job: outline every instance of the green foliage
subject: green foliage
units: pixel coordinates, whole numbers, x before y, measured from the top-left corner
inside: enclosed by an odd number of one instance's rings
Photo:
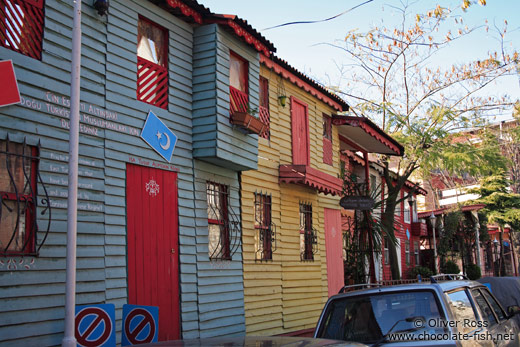
[[[475,264],[470,264],[465,267],[465,271],[467,276],[470,280],[476,280],[480,278],[481,278],[481,270],[479,266]]]
[[[446,263],[441,266],[441,272],[447,274],[456,274],[460,273],[460,269],[458,265],[454,262],[450,260],[449,259]]]
[[[408,276],[410,279],[414,279],[420,274],[422,278],[428,278],[433,275],[433,273],[429,268],[421,266],[415,266],[417,267],[410,268],[408,272]]]

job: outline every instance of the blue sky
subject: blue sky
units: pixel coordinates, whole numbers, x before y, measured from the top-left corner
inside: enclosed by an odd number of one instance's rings
[[[344,53],[337,49],[321,44],[341,41],[349,30],[356,29],[366,31],[375,25],[380,25],[382,21],[388,26],[397,18],[390,5],[399,5],[399,0],[375,0],[335,19],[328,22],[314,24],[294,25],[268,30],[263,29],[287,22],[306,20],[320,20],[336,15],[364,2],[366,0],[324,0],[320,1],[300,0],[263,0],[259,1],[239,0],[199,0],[200,3],[216,13],[235,14],[246,20],[277,47],[277,56],[288,61],[295,68],[320,81],[326,81],[328,74],[332,79],[339,73],[335,65],[346,61]],[[506,19],[508,24],[509,45],[520,51],[520,0],[487,0],[487,6],[473,5],[463,17],[467,26],[484,25],[486,18],[490,24],[497,23],[501,27]],[[497,49],[497,41],[482,29],[475,35],[457,44],[454,48],[438,57],[438,65],[450,65],[456,62],[462,62],[488,56],[486,52]],[[497,90],[505,90],[514,99],[520,98],[520,81],[516,76],[493,87]],[[423,12],[439,3],[442,6],[454,8],[459,6],[462,0],[440,1],[421,0],[415,2],[415,8]]]

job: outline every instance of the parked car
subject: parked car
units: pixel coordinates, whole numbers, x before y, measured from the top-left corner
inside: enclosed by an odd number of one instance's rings
[[[484,277],[477,280],[479,282],[487,286],[502,305],[504,307],[515,306],[520,306],[520,277],[507,276],[509,277]],[[515,315],[515,320],[520,327],[520,315]]]
[[[520,310],[519,306],[510,306],[507,312],[485,286],[475,281],[463,280],[452,280],[455,275],[432,276],[431,282],[425,282],[391,286],[367,285],[369,288],[347,287],[345,292],[331,297],[326,304],[318,322],[314,337],[321,338],[355,341],[375,346],[383,345],[404,346],[520,346],[520,329],[513,317]]]
[[[306,337],[299,337],[277,336],[267,337],[245,336],[239,337],[221,337],[215,338],[193,339],[169,341],[140,345],[143,347],[244,347],[301,347],[362,347],[367,345],[359,343],[342,341],[335,341],[331,340]]]

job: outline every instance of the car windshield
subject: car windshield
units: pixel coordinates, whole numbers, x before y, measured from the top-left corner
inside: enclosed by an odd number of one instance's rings
[[[372,343],[378,341],[391,331],[396,332],[410,329],[417,330],[419,324],[415,323],[413,319],[409,322],[404,321],[408,317],[422,317],[427,321],[434,319],[441,319],[439,307],[433,293],[429,291],[408,291],[399,293],[379,293],[371,295],[340,298],[331,302],[324,318],[324,324],[319,333],[322,338],[351,341],[366,343]],[[443,332],[444,328],[432,328],[427,323],[422,325],[427,329],[432,329],[436,332]]]

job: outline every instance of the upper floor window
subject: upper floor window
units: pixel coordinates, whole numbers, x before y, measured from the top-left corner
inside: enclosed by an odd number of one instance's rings
[[[271,195],[255,193],[255,228],[258,232],[255,242],[256,254],[257,254],[256,258],[262,260],[272,260],[272,254],[276,247],[274,247],[276,234],[276,229],[271,217],[272,213],[272,199]]]
[[[230,89],[231,101],[230,99],[231,107],[231,112],[247,112],[249,107],[248,84],[248,76],[249,66],[248,61],[233,52],[230,52],[230,73],[229,71],[230,79]]]
[[[231,260],[230,247],[230,235],[229,224],[228,201],[228,194],[229,186],[211,182],[207,182],[206,187],[207,185],[208,223],[208,241],[209,255],[210,259]]]
[[[260,136],[266,139],[270,139],[270,124],[269,101],[269,80],[263,77],[260,77],[259,82],[260,86],[259,93],[259,101],[260,105],[259,110],[259,117],[262,122],[267,125],[267,129],[262,133],[261,132]]]
[[[333,165],[333,157],[332,134],[332,120],[330,116],[323,114],[322,118],[323,130],[323,162],[329,165]]]
[[[41,59],[44,21],[44,0],[0,0],[0,46],[7,48],[39,60]]]
[[[406,199],[403,201],[404,207],[404,222],[406,223],[410,223],[411,221],[411,204],[413,204],[413,201]]]
[[[166,109],[168,104],[168,72],[167,68],[168,62],[167,58],[168,46],[168,34],[167,30],[163,28],[143,17],[139,17],[138,24],[138,33],[137,56],[138,63],[137,80],[137,99],[156,106]]]
[[[300,213],[299,211],[300,219],[300,252],[301,260],[305,260],[314,261],[314,253],[316,253],[317,241],[317,231],[313,228],[312,215],[312,204],[300,203]]]
[[[1,140],[0,141],[0,255],[23,255],[34,254],[36,250],[36,238],[37,226],[36,219],[37,197],[36,185],[38,164],[38,148],[22,144]]]

